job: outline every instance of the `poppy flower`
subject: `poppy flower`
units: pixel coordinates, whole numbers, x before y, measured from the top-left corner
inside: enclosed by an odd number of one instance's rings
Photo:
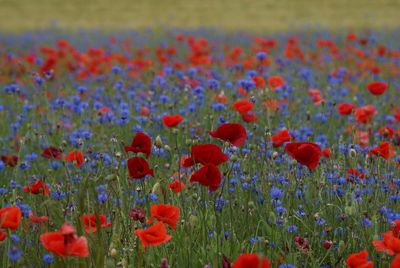
[[[400,266],[400,254],[397,254],[396,256],[392,261],[390,268],[399,268]]]
[[[155,176],[154,175],[153,169],[150,169],[149,165],[145,159],[138,157],[133,157],[129,159],[128,158],[127,166],[128,164],[129,177],[132,179],[139,179],[144,177],[147,175]]]
[[[250,112],[241,113],[242,120],[248,123],[254,122],[258,119],[257,118],[253,112],[252,111],[248,111]]]
[[[140,222],[144,223],[145,217],[146,212],[143,209],[139,208],[132,208],[129,213],[129,215],[132,219],[134,221],[140,221]]]
[[[355,107],[353,104],[347,103],[341,103],[337,105],[337,110],[339,114],[344,115],[350,115]]]
[[[214,192],[219,186],[221,182],[221,174],[218,168],[215,164],[205,164],[205,165],[191,175],[190,180],[190,182],[197,182],[204,186],[206,186],[209,188],[210,192]]]
[[[74,162],[78,168],[79,167],[82,166],[84,162],[84,157],[83,153],[79,150],[75,150],[77,151],[72,151],[67,155],[65,156],[64,160],[67,162]]]
[[[352,168],[349,168],[347,171],[347,177],[350,179],[358,178],[363,179],[365,178],[365,173],[361,172],[356,169]]]
[[[31,222],[35,224],[39,224],[45,222],[46,222],[50,219],[46,216],[35,216],[31,211],[29,214],[29,218],[30,222]]]
[[[146,134],[142,132],[138,132],[133,139],[133,140],[130,146],[125,146],[124,148],[125,152],[137,152],[135,153],[141,152],[145,154],[146,154],[147,159],[150,156],[151,152],[151,137]]]
[[[191,153],[191,157],[192,158],[184,160],[186,164],[193,163],[199,163],[203,165],[210,164],[218,165],[228,161],[229,158],[227,154],[224,154],[218,146],[213,144],[199,144],[201,145],[192,146]]]
[[[300,164],[307,166],[311,170],[316,168],[319,162],[321,155],[321,149],[319,145],[313,143],[307,142],[294,142],[286,145],[285,148],[286,152],[293,158],[297,160]]]
[[[368,260],[368,252],[365,250],[364,250],[357,253],[350,254],[347,258],[346,260],[346,264],[347,268],[372,268],[373,266],[373,262]]]
[[[15,167],[17,165],[18,161],[18,157],[15,155],[1,155],[1,161],[5,163],[5,165],[12,167]]]
[[[391,227],[390,229],[393,233],[395,237],[399,237],[400,233],[400,219],[396,220],[395,220],[391,223]]]
[[[86,232],[89,233],[93,233],[97,231],[98,221],[100,227],[110,227],[112,224],[109,222],[107,222],[107,219],[105,215],[103,214],[95,215],[97,214],[85,214],[81,216],[81,219],[85,227]]]
[[[320,90],[314,89],[310,89],[309,88],[308,93],[312,100],[315,105],[318,105],[324,102],[325,101]]]
[[[393,138],[395,134],[395,130],[388,126],[384,126],[384,127],[379,128],[378,133],[381,135],[386,138]]]
[[[66,257],[68,256],[85,257],[89,256],[88,244],[87,240],[84,236],[78,237],[75,228],[71,225],[65,222],[59,231],[52,232],[48,232],[40,235],[39,239],[42,244],[49,252],[53,253],[58,256]]]
[[[329,148],[324,148],[321,152],[324,157],[326,158],[330,158],[331,153]]]
[[[273,90],[277,90],[276,89],[285,85],[285,83],[284,79],[280,76],[270,76],[268,79],[268,81],[269,87],[273,89]]]
[[[5,240],[7,236],[7,233],[0,229],[0,242]]]
[[[37,194],[41,194],[47,196],[48,196],[50,192],[48,186],[41,180],[36,180],[35,182],[23,188],[23,191],[27,193],[31,193],[37,195]]]
[[[20,208],[14,206],[14,207],[1,208],[0,211],[0,228],[7,228],[13,231],[14,231],[18,228],[21,223],[22,212],[21,212]]]
[[[372,155],[380,156],[386,160],[390,159],[393,155],[394,157],[394,149],[390,146],[389,142],[382,142],[379,146],[375,147],[369,151],[369,154]]]
[[[261,76],[256,76],[252,77],[253,82],[254,81],[256,88],[261,89],[265,88],[266,83],[263,77]]]
[[[354,140],[356,144],[357,142],[360,146],[364,147],[368,146],[369,142],[369,136],[368,132],[364,131],[356,130],[355,134],[354,135]]]
[[[382,233],[382,240],[373,240],[372,243],[377,251],[381,252],[383,251],[390,255],[399,254],[400,252],[400,239],[394,235],[392,231]]]
[[[367,89],[371,94],[376,95],[381,95],[385,92],[388,87],[387,83],[383,82],[372,82],[367,85]]]
[[[372,121],[373,119],[373,117],[377,112],[376,108],[372,105],[368,105],[361,107],[357,108],[354,112],[355,119],[360,123],[365,124]]]
[[[175,229],[180,215],[180,209],[177,207],[170,205],[162,204],[158,204],[160,205],[152,205],[150,209],[151,213],[150,217],[147,221],[147,224],[151,223],[154,219],[155,218],[159,221],[160,221],[168,225],[173,229]]]
[[[62,157],[62,153],[58,148],[51,146],[46,148],[45,148],[42,152],[41,156],[45,158],[52,159],[61,159]]]
[[[238,112],[242,114],[242,113],[246,113],[250,111],[254,108],[254,104],[252,102],[242,99],[244,100],[240,100],[236,101],[233,105],[233,108]]]
[[[165,126],[170,128],[173,127],[177,126],[179,124],[183,121],[183,117],[180,115],[167,115],[162,118],[162,121]]]
[[[244,253],[239,256],[234,262],[232,268],[270,268],[270,264],[268,259],[265,257],[259,256],[258,254],[254,254]]]
[[[272,141],[273,147],[279,147],[285,143],[285,142],[289,142],[292,138],[292,136],[290,135],[288,130],[284,129],[284,130],[279,131],[273,135],[272,135],[271,139]]]
[[[168,184],[168,186],[171,190],[172,192],[177,193],[181,192],[185,187],[185,185],[182,181],[178,180],[176,180],[172,181],[172,182]]]
[[[241,124],[228,123],[222,125],[217,129],[213,131],[209,132],[209,133],[212,137],[222,139],[220,140],[226,141],[238,147],[242,146],[245,142],[247,137],[246,130]]]
[[[164,224],[163,222],[159,221],[150,227],[146,229],[139,229],[134,232],[138,236],[144,247],[145,248],[150,245],[152,246],[156,246],[169,241],[172,237],[173,236],[167,235],[167,229]]]

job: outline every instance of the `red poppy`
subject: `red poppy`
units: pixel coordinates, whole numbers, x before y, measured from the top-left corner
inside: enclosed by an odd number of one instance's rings
[[[369,136],[368,132],[364,131],[356,130],[355,134],[354,135],[354,141],[363,147],[364,147],[368,146],[369,142]]]
[[[257,254],[242,253],[234,262],[232,268],[270,268],[270,264],[268,259],[266,258],[268,257],[262,257]]]
[[[331,154],[330,149],[328,148],[324,148],[322,151],[322,155],[326,158],[330,158]]]
[[[182,181],[176,180],[172,181],[172,182],[168,184],[168,186],[171,190],[172,192],[177,193],[181,192],[185,187],[185,185]]]
[[[374,95],[380,95],[384,93],[388,87],[387,83],[383,82],[372,82],[367,85],[367,88],[370,93]]]
[[[319,162],[321,155],[321,149],[319,145],[313,143],[307,142],[294,142],[286,145],[285,148],[286,152],[292,157],[297,160],[300,164],[305,165],[311,170],[316,168]]]
[[[253,82],[254,81],[256,88],[262,89],[265,88],[266,83],[265,82],[264,78],[261,76],[255,76],[253,77],[252,78]]]
[[[390,255],[399,254],[400,252],[400,239],[394,235],[392,231],[390,231],[382,234],[382,240],[373,240],[372,243],[374,246],[376,250],[380,252],[383,251]]]
[[[384,126],[384,127],[379,128],[378,133],[382,135],[383,137],[388,138],[393,138],[395,133],[395,130],[388,126]]]
[[[18,157],[15,155],[1,155],[1,161],[5,163],[5,165],[12,167],[16,166],[18,162]]]
[[[41,156],[45,158],[52,159],[61,159],[62,157],[62,153],[58,148],[51,146],[46,148],[45,148],[42,153]]]
[[[271,139],[272,141],[273,147],[278,147],[282,146],[285,142],[289,142],[292,138],[292,137],[287,129],[286,129],[279,131],[273,135],[272,135]]]
[[[147,224],[151,223],[154,219],[155,218],[159,221],[160,221],[168,225],[173,229],[175,229],[179,219],[180,215],[180,209],[177,207],[170,205],[162,204],[158,204],[160,205],[152,205],[150,211],[151,209],[151,214],[149,219],[147,220]]]
[[[375,147],[369,151],[370,156],[371,155],[375,155],[380,156],[386,160],[390,159],[393,155],[394,157],[394,149],[390,146],[389,142],[382,142],[379,146]]]
[[[399,237],[400,233],[400,219],[396,220],[394,220],[391,224],[391,228],[390,228],[393,233],[395,237]]]
[[[377,112],[377,111],[373,105],[368,105],[361,107],[357,108],[354,112],[354,115],[357,121],[364,124],[372,121],[373,117]]]
[[[320,90],[314,89],[309,89],[308,92],[309,95],[313,101],[314,104],[317,105],[318,105],[324,102],[325,101]]]
[[[183,121],[183,117],[182,116],[178,114],[179,115],[167,115],[162,118],[163,124],[167,127],[172,128],[170,127],[174,127],[181,123]]]
[[[7,236],[7,233],[0,229],[0,242],[5,240]]]
[[[36,180],[35,182],[23,188],[23,191],[27,193],[31,193],[37,195],[37,194],[41,194],[47,196],[48,196],[50,192],[48,186],[41,180]]]
[[[83,257],[87,257],[89,254],[87,239],[84,236],[78,237],[75,228],[71,225],[65,222],[59,231],[45,233],[40,236],[39,239],[42,244],[47,250],[56,255],[65,257],[70,256]]]
[[[368,260],[368,252],[365,250],[364,250],[357,253],[350,254],[347,258],[346,261],[347,268],[372,268],[373,266],[373,262]]]
[[[337,109],[339,114],[344,115],[350,115],[355,107],[353,104],[347,103],[341,103],[337,105]]]
[[[210,164],[218,165],[228,161],[229,158],[227,154],[224,154],[218,146],[213,144],[201,144],[199,145],[193,146],[191,150],[191,158],[187,158],[184,163],[188,166],[190,166],[189,164],[199,163],[203,165]]]
[[[397,254],[396,256],[392,261],[390,268],[399,268],[400,266],[400,254]]]
[[[82,215],[81,219],[85,227],[86,232],[89,233],[96,232],[97,230],[98,222],[100,227],[110,227],[112,224],[109,222],[107,222],[107,219],[105,215],[103,214],[98,215],[94,214],[85,214],[83,215]]]
[[[268,79],[268,81],[269,87],[273,89],[273,90],[277,90],[276,89],[285,85],[285,83],[284,79],[280,76],[270,76]]]
[[[243,113],[241,113],[242,119],[242,120],[248,123],[254,122],[258,119],[257,118],[253,112],[251,111]]]
[[[213,164],[206,164],[190,176],[190,182],[197,182],[204,186],[206,186],[209,188],[210,192],[214,192],[219,186],[221,181],[221,174],[217,166]]]
[[[254,106],[255,105],[251,102],[243,99],[244,100],[240,100],[236,101],[233,105],[233,108],[238,112],[242,114],[242,113],[246,113],[252,110]]]
[[[35,216],[31,211],[29,215],[29,219],[32,223],[37,224],[41,224],[39,223],[47,222],[49,218],[46,216]]]
[[[8,207],[6,208],[1,208],[0,211],[0,228],[7,228],[13,231],[14,231],[18,228],[21,223],[22,213],[19,207]]]
[[[83,165],[84,161],[84,157],[83,153],[79,150],[75,150],[77,151],[72,151],[67,155],[65,156],[64,160],[67,162],[75,162],[76,166],[79,167]]]
[[[356,178],[364,179],[365,177],[365,173],[363,173],[359,171],[358,170],[353,168],[349,168],[347,171],[347,176],[349,179]]]
[[[145,248],[150,245],[152,246],[156,246],[169,241],[172,237],[173,236],[167,235],[167,229],[164,224],[163,222],[159,221],[150,227],[146,229],[139,229],[135,231],[135,233],[139,238],[141,240],[142,244]]]
[[[209,132],[209,133],[213,138],[218,138],[222,140],[227,141],[233,145],[240,147],[241,146],[245,143],[247,136],[246,129],[240,124],[229,123],[221,125],[217,130]]]
[[[125,152],[137,152],[135,153],[141,152],[145,154],[146,154],[147,159],[151,153],[151,138],[147,134],[140,132],[138,132],[133,139],[133,140],[130,146],[125,146],[124,148]]]
[[[129,159],[127,163],[129,172],[129,177],[132,179],[139,179],[144,177],[147,175],[155,176],[154,175],[153,169],[150,169],[149,165],[145,159],[138,157],[133,157]]]

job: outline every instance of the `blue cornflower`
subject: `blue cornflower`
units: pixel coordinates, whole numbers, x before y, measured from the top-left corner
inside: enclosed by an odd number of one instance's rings
[[[45,254],[47,255],[43,255],[42,259],[43,263],[48,264],[52,264],[54,261],[54,256],[51,254]]]
[[[14,262],[18,261],[21,257],[22,255],[22,251],[16,247],[14,246],[12,246],[10,250],[7,254],[7,255],[10,260]]]
[[[279,199],[283,197],[284,192],[280,189],[276,187],[272,187],[270,190],[270,194],[271,198],[275,199]]]

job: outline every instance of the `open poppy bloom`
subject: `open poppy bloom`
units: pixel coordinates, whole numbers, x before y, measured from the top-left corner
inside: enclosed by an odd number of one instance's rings
[[[9,229],[13,231],[14,231],[18,228],[21,223],[22,213],[19,207],[8,207],[6,208],[1,208],[0,211],[0,228]]]
[[[172,128],[170,127],[174,127],[178,125],[183,121],[183,117],[180,115],[167,115],[162,118],[162,120],[163,124],[167,127]]]
[[[265,257],[259,256],[258,254],[254,254],[244,253],[239,256],[234,262],[232,268],[270,268],[270,264],[268,259]]]
[[[180,209],[177,207],[170,205],[162,204],[158,204],[160,205],[152,205],[150,210],[151,212],[150,218],[147,220],[147,224],[151,223],[154,219],[155,218],[159,221],[160,221],[168,225],[173,229],[175,229],[180,215]]]
[[[29,193],[36,194],[34,195],[41,194],[47,196],[48,196],[50,192],[48,186],[41,180],[36,180],[35,182],[29,185],[24,187],[23,190],[24,192]]]
[[[168,186],[171,190],[172,192],[177,193],[181,192],[185,187],[185,186],[184,182],[183,182],[179,180],[176,180],[172,181],[172,182],[168,184]]]
[[[163,222],[159,221],[150,227],[146,229],[139,229],[135,231],[135,233],[139,238],[141,240],[142,244],[146,249],[149,245],[153,246],[157,246],[164,243],[168,242],[172,237],[173,236],[167,235],[167,229],[164,224]]]
[[[15,167],[17,165],[18,161],[18,157],[15,155],[1,155],[0,160],[1,158],[1,161],[5,163],[5,165],[12,167]]]
[[[271,139],[272,141],[273,147],[278,147],[282,146],[285,142],[289,142],[292,138],[292,136],[290,135],[288,130],[284,129],[284,130],[279,131],[273,135],[272,135]]]
[[[383,82],[372,82],[367,85],[367,88],[370,93],[374,95],[381,95],[385,92],[388,87],[387,83]]]
[[[146,154],[147,159],[150,156],[151,152],[151,138],[146,134],[142,132],[138,132],[133,139],[133,140],[130,146],[125,146],[124,148],[125,152],[137,152],[135,153],[141,152],[145,154]]]
[[[110,227],[112,224],[109,222],[107,222],[107,219],[105,215],[103,214],[98,215],[94,214],[85,214],[83,215],[82,215],[81,219],[85,227],[86,232],[89,233],[96,232],[97,230],[98,222],[100,227]]]
[[[244,100],[240,100],[236,101],[233,105],[233,108],[238,112],[242,114],[242,113],[246,113],[252,110],[254,106],[255,105],[251,102],[243,99]]]
[[[252,79],[255,84],[256,88],[261,89],[265,88],[266,83],[263,77],[261,76],[256,76],[252,77]]]
[[[220,140],[226,141],[232,144],[233,145],[240,147],[241,146],[245,143],[247,136],[246,129],[240,124],[228,123],[222,125],[217,129],[213,131],[209,132],[209,133],[212,137],[222,139]]]
[[[144,159],[139,157],[133,157],[129,159],[128,158],[127,167],[128,165],[129,177],[132,179],[139,179],[144,177],[147,175],[155,176],[154,175],[153,169],[150,169],[148,162]]]
[[[373,119],[373,117],[377,112],[376,108],[372,105],[368,105],[361,107],[357,108],[354,112],[355,119],[360,123],[365,124],[372,121]]]
[[[46,148],[45,148],[42,153],[41,156],[45,158],[52,159],[61,159],[62,157],[62,153],[58,148],[51,146]]]
[[[379,128],[378,133],[382,135],[383,137],[388,138],[393,138],[395,134],[395,130],[388,126],[384,126],[384,127]]]
[[[316,168],[319,162],[321,155],[321,149],[319,145],[313,143],[307,142],[294,142],[286,145],[285,149],[288,154],[293,158],[297,160],[300,164],[307,166],[311,170]]]
[[[390,146],[389,142],[382,142],[379,146],[375,147],[369,151],[369,154],[372,155],[380,156],[386,160],[387,160],[394,156],[394,149]]]
[[[191,153],[191,157],[184,160],[184,167],[188,167],[195,164],[195,163],[199,163],[203,165],[210,164],[218,165],[228,161],[229,158],[227,154],[224,154],[220,148],[216,145],[212,144],[202,144],[198,145],[192,146]]]
[[[331,154],[331,152],[329,148],[324,148],[321,152],[323,157],[324,156],[326,158],[330,158]]]
[[[273,90],[277,90],[276,89],[285,85],[285,83],[284,79],[280,76],[270,76],[268,79],[268,81],[269,87],[273,89]]]
[[[46,216],[35,216],[31,211],[29,214],[29,218],[30,222],[34,223],[35,224],[39,224],[45,222],[47,222],[49,218]]]
[[[400,252],[400,239],[394,235],[392,231],[382,233],[382,240],[373,240],[372,243],[377,251],[381,252],[385,252],[390,255],[399,254]]]
[[[53,232],[48,232],[41,235],[39,239],[43,246],[50,252],[58,256],[66,257],[71,256],[81,257],[85,257],[89,256],[89,253],[87,240],[84,236],[78,237],[76,231],[74,227],[68,223],[64,223],[59,231]]]
[[[325,101],[320,90],[314,89],[310,89],[309,88],[308,93],[312,100],[315,105],[318,105],[324,102]]]
[[[204,186],[206,186],[209,188],[210,192],[214,192],[219,186],[221,182],[221,174],[217,166],[213,164],[207,164],[203,166],[198,170],[192,174],[190,178],[190,182],[197,182]]]
[[[373,266],[373,262],[368,260],[368,252],[365,250],[364,250],[357,253],[350,254],[347,258],[346,260],[346,264],[347,268],[372,268]]]
[[[399,268],[400,266],[400,254],[397,254],[396,256],[392,261],[390,268]]]
[[[347,103],[341,103],[337,105],[337,110],[340,115],[350,115],[355,107],[353,104]]]
[[[77,167],[81,167],[84,163],[84,157],[83,153],[79,150],[75,150],[77,151],[72,151],[67,155],[65,156],[64,160],[67,162],[73,162],[75,163]]]

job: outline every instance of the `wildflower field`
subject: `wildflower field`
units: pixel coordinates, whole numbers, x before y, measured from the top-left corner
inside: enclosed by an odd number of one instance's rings
[[[379,267],[400,268],[400,31],[320,31],[259,35],[252,33],[229,33],[207,30],[170,30],[163,32],[146,31],[102,33],[94,31],[71,33],[32,32],[25,34],[1,34],[0,40],[0,267],[231,267],[235,268],[344,267],[356,268]]]

